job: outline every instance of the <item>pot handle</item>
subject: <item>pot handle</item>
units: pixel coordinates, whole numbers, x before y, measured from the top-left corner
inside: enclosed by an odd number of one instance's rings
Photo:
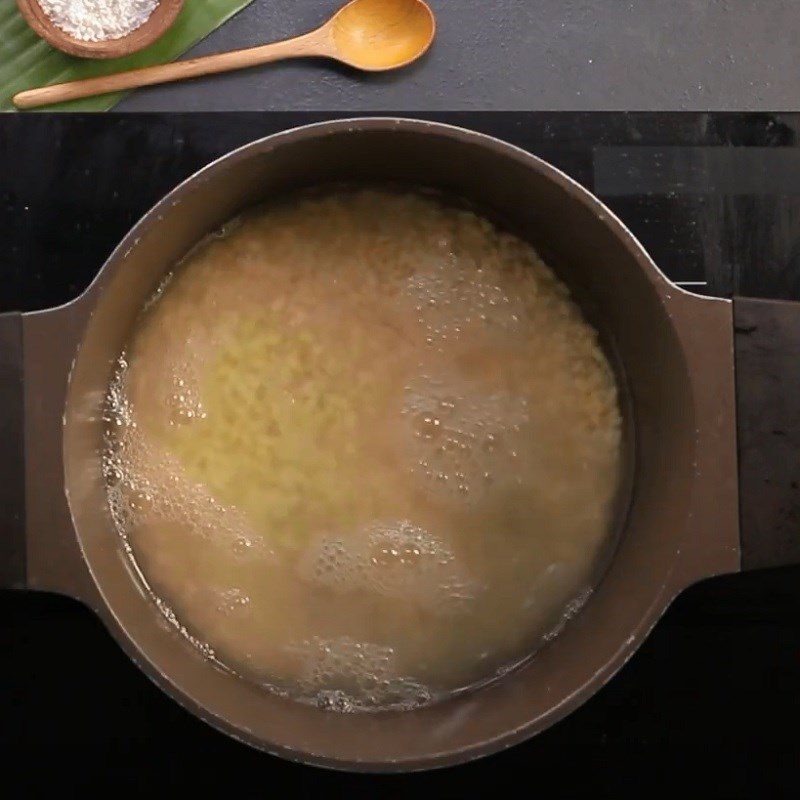
[[[80,550],[63,486],[62,415],[57,410],[64,405],[68,374],[78,341],[91,309],[91,293],[87,292],[68,304],[42,311],[0,314],[0,588],[28,589],[54,592],[71,596],[94,608],[98,605],[94,585]]]
[[[735,355],[739,468],[741,570],[800,563],[800,303],[796,302],[734,297]]]
[[[0,588],[24,588],[26,584],[25,495],[24,452],[24,418],[22,314],[15,312],[0,314]]]

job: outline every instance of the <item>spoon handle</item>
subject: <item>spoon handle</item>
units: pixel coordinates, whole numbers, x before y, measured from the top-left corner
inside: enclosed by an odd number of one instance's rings
[[[261,65],[269,62],[298,57],[331,55],[326,30],[322,28],[292,39],[265,45],[124,72],[106,76],[58,84],[20,92],[12,100],[17,108],[26,109],[135,88],[187,79]]]

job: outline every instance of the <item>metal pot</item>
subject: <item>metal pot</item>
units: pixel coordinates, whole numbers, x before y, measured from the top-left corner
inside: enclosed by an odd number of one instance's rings
[[[354,119],[306,126],[257,141],[223,157],[184,182],[144,216],[114,251],[89,289],[75,301],[48,311],[0,316],[0,463],[3,467],[0,584],[67,594],[91,606],[129,655],[162,689],[202,719],[238,739],[287,758],[352,770],[410,770],[453,764],[499,750],[545,729],[594,694],[629,658],[677,594],[699,578],[740,569],[744,546],[744,565],[800,559],[794,541],[780,543],[759,519],[750,519],[741,542],[737,468],[733,303],[690,295],[669,282],[622,223],[603,204],[561,172],[532,155],[487,136],[439,124],[401,119]],[[587,604],[555,639],[522,667],[484,688],[415,711],[341,715],[282,699],[215,667],[186,642],[155,608],[124,555],[108,516],[99,464],[102,437],[101,406],[115,358],[125,343],[136,315],[165,272],[203,236],[248,205],[286,191],[331,181],[377,181],[434,187],[464,198],[528,238],[569,286],[612,353],[627,400],[625,411],[631,480],[623,527],[615,553]],[[746,333],[739,360],[740,414],[777,413],[797,427],[789,402],[775,402],[786,363],[795,370],[793,399],[800,395],[795,363],[781,361],[781,345],[800,346],[800,315],[792,304],[736,300]],[[742,482],[755,481],[759,456],[745,463],[743,452]],[[759,445],[758,426],[750,427],[753,449]],[[758,369],[768,360],[773,373]]]

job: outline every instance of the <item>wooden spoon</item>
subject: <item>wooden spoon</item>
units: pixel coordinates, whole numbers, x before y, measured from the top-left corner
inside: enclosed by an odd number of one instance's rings
[[[298,37],[266,45],[120,73],[113,75],[54,85],[20,92],[12,99],[17,108],[32,108],[54,103],[255,66],[270,62],[297,57],[328,57],[360,70],[383,71],[406,66],[420,57],[428,50],[435,34],[435,16],[424,0],[351,0],[320,28]]]

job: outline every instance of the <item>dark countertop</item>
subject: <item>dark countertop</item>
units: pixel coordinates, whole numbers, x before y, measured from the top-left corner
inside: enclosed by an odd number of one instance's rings
[[[537,0],[429,0],[439,21],[439,34],[433,49],[424,61],[402,73],[368,77],[317,63],[278,64],[180,85],[141,90],[121,105],[120,110],[186,111],[239,110],[409,111],[422,110],[768,110],[796,108],[800,98],[797,77],[800,73],[800,11],[793,0]],[[256,0],[246,9],[193,50],[195,55],[259,44],[301,33],[318,25],[344,0]]]
[[[427,791],[454,798],[483,797],[502,779],[518,791],[545,792],[547,797],[642,797],[657,789],[674,796],[736,798],[794,796],[800,776],[800,566],[721,577],[698,584],[680,596],[629,663],[596,696],[562,722],[527,743],[477,763],[431,774],[379,778],[338,774],[291,764],[245,748],[198,721],[155,688],[122,652],[92,613],[73,601],[52,595],[0,592],[0,746],[6,757],[3,786],[10,796],[78,796],[104,786],[151,792],[153,787],[262,798],[281,791],[290,797],[405,798]],[[745,290],[750,294],[800,299],[800,115],[636,114],[504,114],[437,114],[440,119],[491,132],[547,158],[599,193],[634,231],[670,277],[719,296]],[[0,119],[0,229],[5,255],[0,264],[0,310],[41,308],[72,298],[86,285],[112,247],[142,212],[177,182],[216,155],[260,135],[322,116],[293,114],[113,115],[8,115]]]

